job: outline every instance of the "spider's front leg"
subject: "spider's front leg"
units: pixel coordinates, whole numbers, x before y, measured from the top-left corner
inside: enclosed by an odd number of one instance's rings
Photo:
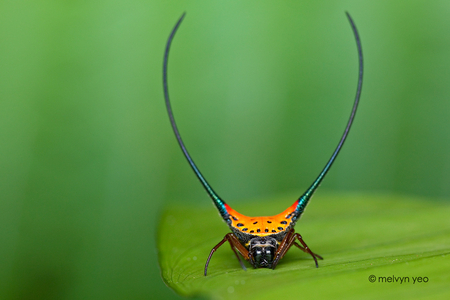
[[[272,265],[272,269],[276,269],[275,268],[279,262],[284,256],[290,248],[295,239],[293,235],[294,233],[294,229],[291,229],[285,236],[279,246],[275,254],[275,258]]]
[[[210,261],[215,251],[227,241],[230,243],[231,248],[235,254],[240,263],[242,268],[246,271],[246,268],[242,261],[237,252],[239,252],[244,258],[244,259],[248,260],[250,259],[248,250],[240,243],[236,236],[232,233],[229,233],[225,235],[225,236],[211,251],[206,262],[204,272],[205,277],[207,274],[207,269]]]
[[[318,265],[317,258],[323,260],[323,259],[320,255],[313,253],[303,240],[300,234],[295,232],[293,228],[292,227],[283,239],[279,247],[276,252],[274,261],[272,265],[272,269],[276,269],[275,268],[278,263],[284,256],[291,247],[293,245],[297,246],[298,248],[312,256],[318,269]],[[297,244],[295,240],[296,238],[298,239],[303,246],[303,247]]]

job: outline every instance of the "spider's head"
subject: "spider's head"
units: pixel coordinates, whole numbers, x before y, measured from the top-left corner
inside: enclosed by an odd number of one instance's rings
[[[250,240],[249,245],[250,263],[256,268],[271,268],[278,245],[276,239],[269,237],[255,237]]]

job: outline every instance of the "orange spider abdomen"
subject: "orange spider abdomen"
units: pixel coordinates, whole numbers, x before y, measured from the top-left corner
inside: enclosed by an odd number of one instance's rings
[[[234,210],[226,204],[225,205],[226,209],[230,216],[231,224],[229,226],[242,232],[254,235],[261,236],[266,236],[282,232],[289,228],[292,222],[292,217],[298,203],[298,200],[294,204],[280,214],[272,216],[254,217],[249,217],[241,214]]]

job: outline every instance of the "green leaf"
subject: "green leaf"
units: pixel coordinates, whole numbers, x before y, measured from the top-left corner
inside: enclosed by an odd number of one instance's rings
[[[394,196],[342,195],[324,195],[314,197],[296,228],[313,251],[323,256],[324,260],[319,262],[319,268],[315,268],[312,258],[295,247],[291,248],[275,269],[254,269],[247,263],[247,271],[242,270],[229,245],[224,244],[213,256],[208,269],[208,277],[203,275],[204,266],[210,250],[230,231],[213,207],[209,208],[178,205],[166,209],[162,216],[158,234],[159,260],[163,279],[167,285],[181,295],[198,296],[215,299],[269,299],[299,297],[310,299],[344,297],[348,299],[399,297],[450,299],[450,258],[450,205],[444,202]],[[250,204],[228,203],[233,208],[246,215],[273,215],[282,211],[291,203],[285,201],[296,197],[280,197],[269,200],[258,200]],[[375,282],[371,283],[368,278],[371,274],[376,276]]]

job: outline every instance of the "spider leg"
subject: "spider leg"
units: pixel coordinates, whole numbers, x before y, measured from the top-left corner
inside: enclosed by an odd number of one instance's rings
[[[275,254],[275,258],[272,264],[272,269],[276,269],[275,268],[280,260],[280,259],[284,257],[284,256],[290,248],[295,239],[294,233],[294,229],[291,229],[285,236],[279,246]]]
[[[294,236],[295,237],[298,239],[304,248],[302,250],[310,254],[313,258],[315,262],[316,268],[320,267],[318,265],[317,259],[315,255],[306,244],[303,240],[302,236],[298,233],[295,233]],[[320,259],[320,256],[319,257]]]
[[[299,245],[298,243],[294,241],[293,245],[294,244],[297,247],[303,251],[307,253],[309,253],[306,249]],[[322,260],[323,260],[323,257],[315,253],[313,253],[314,256]]]
[[[246,270],[246,268],[238,254],[238,252],[245,258],[243,259],[249,260],[249,253],[247,249],[242,245],[233,233],[229,233],[225,235],[225,236],[211,251],[208,257],[206,264],[205,263],[204,275],[207,276],[207,269],[210,261],[215,251],[227,241],[229,242],[231,247],[243,269]]]
[[[292,227],[290,230],[283,239],[279,246],[276,253],[275,254],[275,258],[272,265],[272,269],[275,269],[281,258],[285,257],[284,256],[290,248],[294,245],[303,251],[311,255],[313,258],[315,262],[317,269],[318,267],[317,257],[318,258],[322,260],[324,259],[319,255],[312,252],[303,240],[302,236],[298,233],[295,233],[294,229]],[[303,246],[299,245],[295,240],[297,238]]]
[[[236,250],[247,260],[249,259],[249,253],[247,249],[242,245],[233,233],[228,233],[226,236],[226,237],[230,244],[231,248],[235,254],[238,260],[241,265],[242,269],[246,270],[246,268]]]

